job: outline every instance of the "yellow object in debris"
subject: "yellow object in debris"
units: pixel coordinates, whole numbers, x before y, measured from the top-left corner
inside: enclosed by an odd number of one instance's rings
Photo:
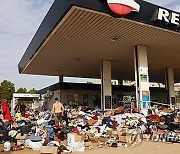
[[[21,117],[21,113],[17,113],[16,112],[15,117],[19,119]]]
[[[69,127],[73,126],[73,123],[69,123],[68,125]]]
[[[158,108],[158,105],[153,105],[153,108],[156,109]]]

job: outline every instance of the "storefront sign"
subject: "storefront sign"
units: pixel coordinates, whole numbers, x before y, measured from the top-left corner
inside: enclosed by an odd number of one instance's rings
[[[142,91],[142,107],[140,108],[144,109],[147,109],[150,105],[150,91]]]
[[[178,26],[180,26],[180,14],[170,11],[166,10],[168,9],[159,8],[155,13],[154,17],[153,17],[154,19],[152,20],[157,20],[164,21],[164,22]]]
[[[125,109],[131,108],[131,96],[123,96],[124,106]]]
[[[148,82],[147,79],[147,75],[142,75],[141,73],[140,78],[141,82]]]
[[[142,91],[142,101],[150,101],[150,95],[149,91]]]
[[[140,5],[139,4],[134,1],[136,0],[107,0],[108,4],[110,8],[115,14],[122,15],[126,15],[132,12],[132,11],[139,12],[140,8]]]

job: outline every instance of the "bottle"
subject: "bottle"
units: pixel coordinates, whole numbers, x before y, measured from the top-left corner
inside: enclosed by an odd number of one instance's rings
[[[11,143],[8,141],[7,140],[4,144],[4,150],[5,152],[10,151],[11,147]]]

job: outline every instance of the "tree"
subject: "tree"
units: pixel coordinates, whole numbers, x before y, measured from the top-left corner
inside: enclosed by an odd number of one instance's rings
[[[3,99],[7,99],[8,101],[12,99],[12,96],[15,91],[15,87],[13,83],[7,80],[3,80],[5,81],[1,82],[0,87],[0,97]]]
[[[27,89],[22,87],[20,87],[17,91],[17,93],[27,93]]]
[[[28,92],[28,93],[33,94],[37,94],[37,89],[36,91],[33,87],[33,89],[30,89]]]

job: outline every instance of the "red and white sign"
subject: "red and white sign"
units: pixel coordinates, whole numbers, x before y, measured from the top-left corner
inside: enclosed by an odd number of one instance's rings
[[[138,12],[139,12],[140,8],[140,5],[139,4],[134,1],[136,0],[107,0],[109,6],[112,11],[116,14],[121,15],[123,16],[128,14],[133,11]]]

